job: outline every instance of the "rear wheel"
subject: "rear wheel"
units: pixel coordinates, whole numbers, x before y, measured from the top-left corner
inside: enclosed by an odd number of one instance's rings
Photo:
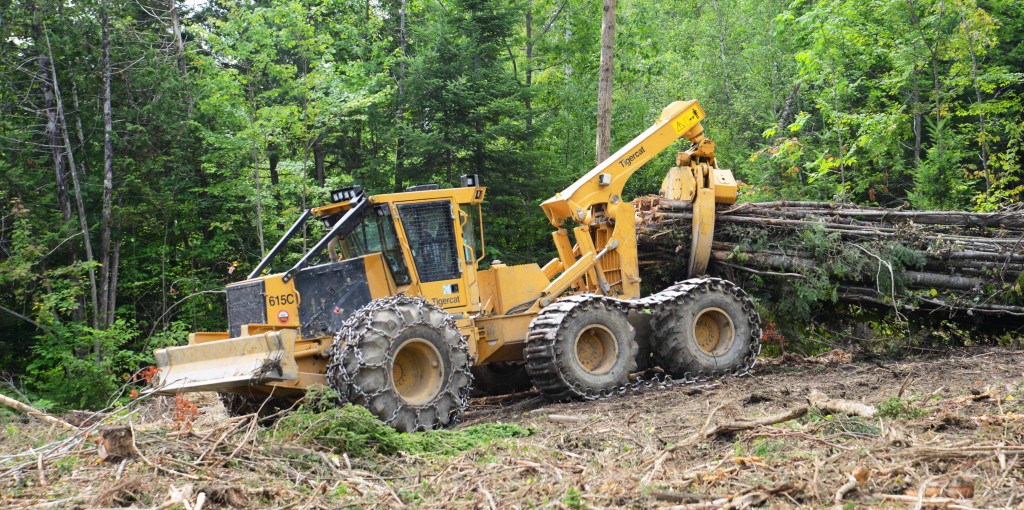
[[[739,286],[724,280],[710,278],[674,302],[664,304],[655,314],[654,321],[653,349],[655,361],[673,377],[714,376],[733,372],[748,367],[756,356],[760,340],[760,319],[751,301]]]
[[[627,320],[625,311],[609,301],[592,296],[574,296],[551,305],[543,310],[531,325],[529,342],[525,350],[527,370],[535,386],[547,397],[556,400],[565,400],[592,397],[626,384],[630,373],[636,369],[637,345],[634,340],[634,330]]]
[[[332,358],[328,370],[328,381],[347,401],[364,407],[387,424],[402,432],[434,429],[455,424],[466,407],[469,387],[472,380],[468,347],[449,314],[421,299],[398,296],[372,302],[348,319],[332,346]]]

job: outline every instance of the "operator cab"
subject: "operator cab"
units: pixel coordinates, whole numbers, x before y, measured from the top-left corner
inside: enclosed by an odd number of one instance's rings
[[[385,204],[374,206],[361,217],[353,219],[356,225],[347,235],[338,235],[328,243],[328,253],[330,263],[361,257],[375,253],[381,253],[391,273],[392,278],[397,286],[406,286],[412,282],[391,217],[390,208]],[[329,226],[340,219],[340,214],[323,218],[325,224]]]

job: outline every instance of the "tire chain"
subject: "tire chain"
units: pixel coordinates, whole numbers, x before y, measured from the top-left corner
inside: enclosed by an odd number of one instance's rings
[[[326,375],[329,386],[338,393],[339,405],[350,402],[348,396],[350,391],[356,391],[362,394],[368,402],[388,390],[382,389],[368,394],[353,381],[353,376],[345,366],[344,361],[348,356],[355,356],[360,367],[388,368],[395,360],[389,350],[382,361],[374,364],[366,363],[361,351],[355,348],[355,339],[357,335],[371,330],[389,339],[393,339],[393,335],[372,326],[372,318],[377,311],[390,309],[404,319],[400,305],[414,305],[420,308],[434,308],[444,314],[445,319],[440,327],[435,326],[425,319],[421,312],[418,321],[403,324],[403,326],[424,325],[433,329],[442,330],[449,327],[459,331],[452,316],[421,298],[401,294],[372,301],[345,320],[335,337],[330,349],[330,355]],[[473,362],[471,357],[467,367],[462,368],[453,366],[453,370],[462,371],[471,383],[457,393],[453,393],[456,403],[449,426],[456,424],[461,420],[462,413],[469,406],[469,391],[472,386],[473,376],[469,369]],[[468,344],[465,336],[459,333],[459,342],[456,347],[469,355]],[[390,425],[394,422],[402,406],[397,406],[389,419],[381,420]],[[418,415],[415,430],[428,430],[434,427],[419,422]],[[449,380],[454,380],[455,374]]]
[[[540,314],[531,322],[527,345],[524,351],[531,377],[542,394],[555,401],[604,399],[621,395],[635,394],[651,390],[660,390],[707,381],[726,376],[741,377],[747,375],[756,362],[761,350],[761,331],[760,320],[753,303],[742,288],[728,281],[716,278],[704,277],[685,280],[644,298],[628,300],[593,294],[584,294],[565,297],[541,310]],[[561,324],[574,309],[594,301],[602,301],[625,314],[632,310],[642,314],[648,308],[653,319],[662,307],[687,300],[696,299],[699,294],[715,287],[733,295],[741,302],[751,327],[751,345],[742,365],[733,370],[702,371],[695,374],[687,373],[681,378],[674,378],[667,374],[656,374],[650,377],[640,377],[619,387],[598,391],[571,384],[562,376],[555,363],[555,345]]]

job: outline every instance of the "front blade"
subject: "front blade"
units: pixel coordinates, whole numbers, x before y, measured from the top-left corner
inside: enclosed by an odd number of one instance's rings
[[[298,332],[288,329],[249,336],[156,350],[154,354],[159,372],[156,387],[148,391],[160,395],[168,395],[181,392],[222,390],[266,383],[272,381],[292,381],[298,379],[298,367],[294,357],[294,349]]]

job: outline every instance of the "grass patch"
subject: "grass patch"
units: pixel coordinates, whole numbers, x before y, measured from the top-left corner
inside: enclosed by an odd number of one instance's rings
[[[575,510],[583,508],[584,504],[580,490],[574,487],[570,487],[562,498],[561,503],[567,507]]]
[[[865,418],[858,416],[848,416],[842,413],[832,414],[826,414],[816,407],[811,407],[808,413],[800,420],[809,425],[814,425],[816,430],[825,435],[839,434],[857,436],[877,436],[881,435],[881,429]]]
[[[753,453],[754,456],[766,459],[777,454],[781,454],[786,448],[786,443],[782,440],[777,440],[762,438],[754,441],[752,445]]]
[[[913,419],[922,417],[926,415],[927,411],[918,407],[911,405],[910,401],[896,397],[892,397],[878,406],[878,416],[885,418],[897,419],[901,418],[908,419]]]
[[[291,439],[335,452],[361,456],[371,453],[393,455],[399,452],[439,456],[451,456],[502,439],[528,436],[530,431],[515,424],[478,424],[458,430],[439,430],[416,433],[401,433],[383,423],[363,407],[347,404],[337,407],[334,393],[327,389],[316,389],[308,393],[304,404],[279,420],[272,433],[276,438]]]

